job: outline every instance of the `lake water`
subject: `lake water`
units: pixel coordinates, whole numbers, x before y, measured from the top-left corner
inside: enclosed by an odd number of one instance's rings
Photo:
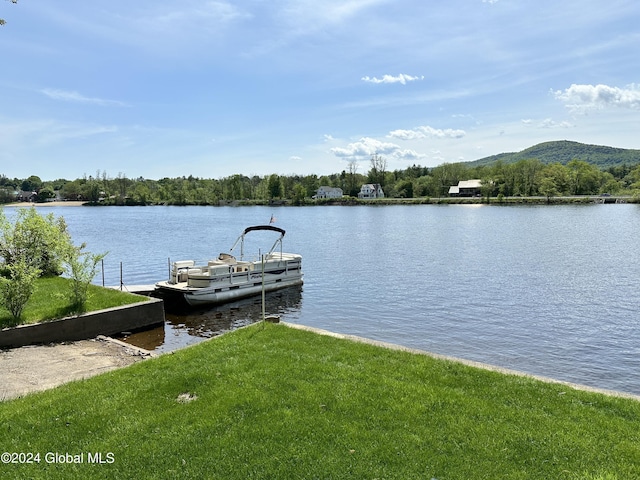
[[[124,285],[150,284],[168,277],[168,259],[204,261],[228,250],[246,226],[268,223],[273,214],[277,225],[285,230],[284,251],[303,254],[304,288],[278,292],[267,296],[267,313],[281,314],[281,320],[375,339],[597,387],[640,394],[640,329],[638,324],[640,257],[640,205],[497,206],[418,206],[232,207],[50,207],[39,210],[64,216],[76,243],[86,242],[89,252],[109,252],[105,260],[105,284],[119,285],[121,261]],[[261,319],[260,298],[185,314],[168,313],[166,326],[128,339],[146,348],[168,351]],[[257,238],[256,247],[269,248],[275,238]]]

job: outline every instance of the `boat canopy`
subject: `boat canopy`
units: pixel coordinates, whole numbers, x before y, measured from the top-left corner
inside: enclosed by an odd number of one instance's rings
[[[245,229],[242,235],[246,235],[248,233],[252,231],[261,230],[267,230],[279,232],[283,237],[285,234],[285,230],[282,229],[274,226],[268,225],[261,225],[257,226],[252,226]]]
[[[247,227],[243,232],[238,238],[231,248],[230,253],[234,249],[239,241],[241,249],[240,258],[243,259],[244,255],[244,238],[246,234],[252,231],[273,231],[281,234],[280,235],[273,245],[269,251],[267,255],[270,255],[275,249],[278,244],[280,244],[280,249],[282,254],[282,240],[285,234],[285,230],[271,225],[259,225],[257,226]]]

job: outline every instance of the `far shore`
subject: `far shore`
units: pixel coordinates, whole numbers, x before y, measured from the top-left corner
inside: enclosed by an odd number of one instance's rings
[[[38,203],[30,202],[16,202],[2,205],[8,207],[58,207],[62,206],[69,207],[75,207],[82,206],[87,202],[83,201],[53,201],[51,202]]]
[[[640,203],[640,197],[628,195],[617,195],[613,196],[607,195],[581,195],[577,196],[562,196],[552,197],[536,196],[522,197],[518,196],[506,197],[445,197],[433,198],[429,197],[407,198],[360,199],[350,198],[312,200],[298,204],[288,200],[247,200],[221,201],[216,204],[209,204],[209,206],[287,206],[291,205],[314,206],[329,206],[342,205],[346,206],[363,205],[456,205],[460,204],[475,205],[555,205],[578,204],[599,204]],[[17,207],[70,207],[103,205],[104,206],[123,206],[110,203],[93,203],[86,201],[53,201],[44,203],[26,202],[14,202],[0,206]],[[193,207],[197,204],[187,204]],[[147,204],[152,206],[157,204]]]

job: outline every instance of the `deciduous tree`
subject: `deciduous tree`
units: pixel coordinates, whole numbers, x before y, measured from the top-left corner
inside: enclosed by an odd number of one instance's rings
[[[269,197],[269,199],[277,199],[282,198],[283,192],[283,186],[282,182],[280,178],[277,174],[272,174],[268,180],[267,188]]]
[[[39,270],[42,275],[59,275],[62,271],[62,264],[63,258],[71,244],[71,239],[67,229],[66,223],[62,217],[57,218],[51,213],[45,216],[39,215],[34,207],[27,209],[18,209],[15,223],[10,223],[4,214],[0,209],[0,256],[4,261],[6,267],[17,263],[23,259],[33,267]]]
[[[385,186],[385,177],[387,166],[387,160],[383,157],[379,155],[372,155],[370,162],[370,169],[368,174],[368,178],[370,183],[379,184],[383,187]]]

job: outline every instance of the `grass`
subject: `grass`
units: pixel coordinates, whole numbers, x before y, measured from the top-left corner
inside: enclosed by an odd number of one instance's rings
[[[22,312],[21,323],[33,323],[65,317],[75,313],[70,296],[71,289],[70,280],[60,277],[47,277],[37,279],[34,292]],[[85,311],[93,311],[145,301],[145,297],[102,287],[94,285],[89,285],[88,298]],[[0,306],[0,327],[11,325],[13,321],[11,314],[4,308]]]
[[[41,453],[40,464],[0,464],[1,478],[116,478],[325,479],[617,479],[640,478],[640,401],[575,390],[559,385],[477,369],[456,363],[315,334],[280,325],[258,324],[185,349],[106,374],[0,404],[0,444],[3,451]],[[46,464],[46,452],[84,454],[83,464]],[[112,454],[113,464],[87,464],[88,453]]]

